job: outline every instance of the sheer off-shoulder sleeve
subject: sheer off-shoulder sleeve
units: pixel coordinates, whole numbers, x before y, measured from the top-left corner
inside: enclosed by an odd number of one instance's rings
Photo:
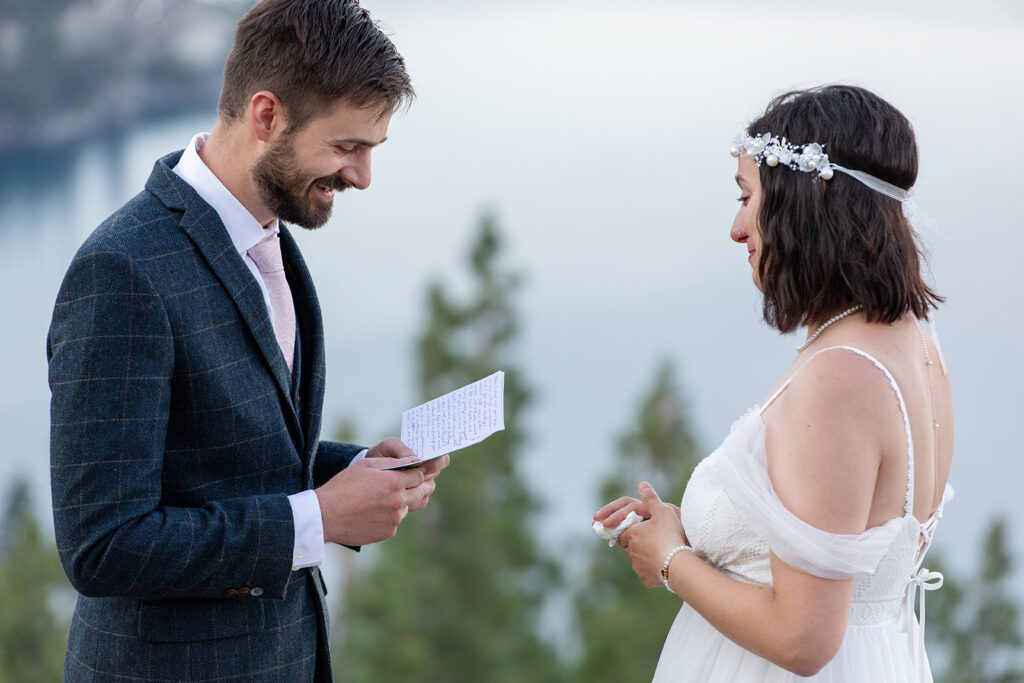
[[[765,464],[765,427],[760,415],[753,411],[734,425],[734,432],[721,446],[721,457],[716,459],[716,476],[729,499],[740,512],[748,517],[747,522],[766,539],[770,549],[787,564],[803,572],[826,579],[849,579],[856,575],[873,573],[902,527],[901,518],[895,518],[882,525],[855,535],[830,533],[806,523],[786,508],[772,486]]]

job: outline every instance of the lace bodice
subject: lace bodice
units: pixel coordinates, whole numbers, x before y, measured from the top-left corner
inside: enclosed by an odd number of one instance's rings
[[[840,348],[865,356],[885,374],[898,398],[905,425],[908,455],[908,479],[904,515],[857,535],[830,534],[807,524],[788,511],[773,490],[767,473],[765,454],[765,426],[761,413],[787,388],[788,382],[762,407],[755,406],[736,421],[720,447],[701,462],[693,472],[681,502],[681,517],[692,547],[711,564],[740,580],[761,585],[772,585],[769,549],[793,567],[817,576],[854,579],[850,624],[876,624],[896,617],[904,605],[910,611],[914,601],[907,596],[914,587],[929,588],[941,586],[941,577],[920,568],[944,505],[953,495],[948,484],[942,501],[930,519],[923,525],[912,515],[913,491],[913,446],[907,413],[901,392],[890,372],[870,355],[851,347],[830,347],[813,355]]]

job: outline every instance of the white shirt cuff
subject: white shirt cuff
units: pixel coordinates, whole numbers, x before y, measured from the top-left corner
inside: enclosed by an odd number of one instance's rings
[[[295,536],[293,550],[293,570],[297,570],[310,567],[318,566],[323,562],[325,553],[322,517],[318,499],[316,494],[312,489],[288,496],[292,510],[294,522]]]
[[[368,453],[368,449],[364,449],[354,456],[348,465],[350,466],[356,463],[366,457]]]

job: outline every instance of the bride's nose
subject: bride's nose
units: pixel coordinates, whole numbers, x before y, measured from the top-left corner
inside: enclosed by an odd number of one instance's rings
[[[737,216],[730,231],[730,236],[732,240],[738,243],[745,243],[749,237],[748,233],[742,224],[739,216]]]

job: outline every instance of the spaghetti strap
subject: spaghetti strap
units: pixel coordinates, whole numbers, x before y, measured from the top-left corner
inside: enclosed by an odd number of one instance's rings
[[[763,414],[788,387],[793,380],[814,358],[828,351],[837,350],[845,350],[858,354],[871,362],[885,375],[896,396],[903,419],[907,446],[907,485],[905,495],[904,515],[910,514],[913,508],[914,486],[914,451],[909,416],[903,396],[893,376],[887,368],[873,356],[858,348],[849,346],[831,346],[819,350],[810,356],[763,405],[758,408],[758,413]]]
[[[793,377],[790,377],[763,405],[759,406],[758,411],[761,415],[768,408],[789,385]],[[798,372],[803,366],[796,371]],[[795,372],[793,376],[797,375]]]

